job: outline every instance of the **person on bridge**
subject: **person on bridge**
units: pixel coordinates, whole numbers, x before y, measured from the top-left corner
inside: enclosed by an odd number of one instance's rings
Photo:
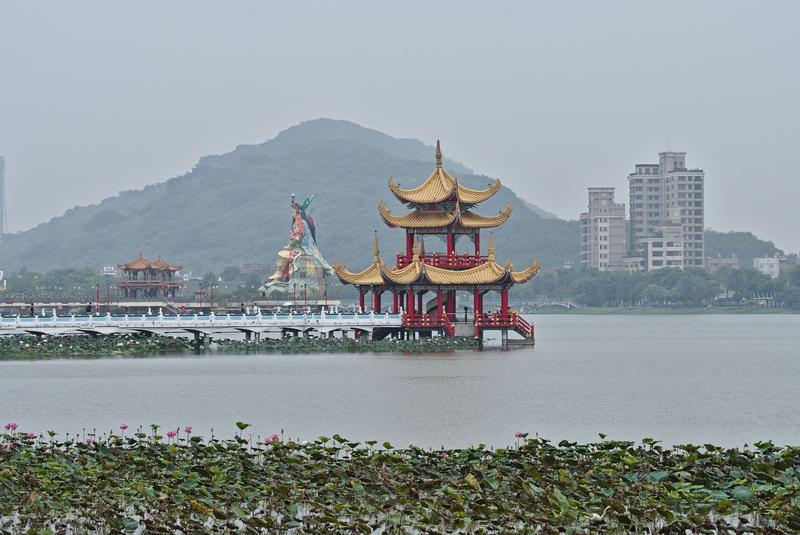
[[[244,303],[242,302],[240,305],[240,311],[242,315],[245,315],[246,311],[246,307]]]
[[[85,308],[85,312],[89,315],[91,315],[93,307],[91,303],[92,302],[88,302]]]
[[[33,317],[35,316],[35,307],[34,303],[31,303],[30,308],[30,316]]]

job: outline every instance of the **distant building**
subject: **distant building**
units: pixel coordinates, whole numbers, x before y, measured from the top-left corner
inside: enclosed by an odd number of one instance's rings
[[[622,269],[626,249],[625,240],[625,203],[614,203],[614,187],[594,187],[588,189],[589,200],[588,211],[580,215],[582,228],[581,261],[583,267],[587,269],[597,269],[601,271],[613,271]]]
[[[716,258],[710,257],[706,259],[706,268],[710,273],[714,273],[723,268],[740,269],[739,259],[735,257],[720,257],[722,256]]]
[[[659,156],[659,164],[637,164],[633,173],[628,175],[630,219],[628,240],[630,257],[644,255],[640,248],[647,239],[656,235],[666,224],[672,229],[680,227],[684,264],[679,267],[704,268],[704,171],[700,169],[688,169],[685,164],[685,152],[661,152]]]
[[[780,259],[777,257],[765,257],[761,258],[753,258],[753,268],[764,274],[768,275],[773,278],[778,278],[780,274]]]
[[[662,225],[653,230],[652,235],[640,240],[639,247],[643,254],[643,266],[645,270],[650,271],[666,268],[675,268],[684,269],[686,265],[684,235],[680,225]]]
[[[627,256],[622,260],[623,270],[631,272],[640,271],[644,271],[644,258],[640,256],[633,257]]]
[[[183,281],[173,279],[182,266],[168,263],[159,257],[156,261],[149,261],[140,254],[138,257],[132,261],[118,266],[123,272],[122,280],[118,281],[117,286],[123,291],[125,298],[158,298],[163,299],[174,298],[178,290],[187,287]]]

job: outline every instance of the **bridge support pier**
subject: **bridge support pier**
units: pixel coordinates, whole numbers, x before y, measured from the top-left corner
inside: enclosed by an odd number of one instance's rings
[[[508,347],[508,330],[506,329],[502,329],[501,334],[501,345],[502,349],[507,349]]]
[[[252,332],[248,331],[245,331],[245,338],[246,342],[251,342],[252,336]]]

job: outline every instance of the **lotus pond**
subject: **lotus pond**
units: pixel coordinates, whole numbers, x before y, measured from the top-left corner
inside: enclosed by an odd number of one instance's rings
[[[108,356],[160,355],[192,352],[195,348],[191,339],[181,337],[136,334],[132,335],[82,336],[41,337],[28,335],[0,337],[0,359],[58,358],[65,357],[74,358]],[[380,352],[437,352],[461,349],[475,349],[480,346],[474,338],[465,337],[400,340],[387,339],[375,341],[346,338],[327,339],[319,338],[290,337],[286,338],[266,338],[256,342],[226,339],[215,339],[212,346],[214,351],[227,353],[337,353]]]
[[[766,441],[741,449],[724,449],[709,445],[682,445],[669,449],[648,438],[639,443],[602,440],[594,444],[556,443],[518,433],[515,447],[493,450],[480,446],[462,449],[393,448],[390,443],[355,443],[337,435],[302,444],[275,434],[263,440],[246,433],[248,425],[239,421],[237,436],[224,441],[193,436],[189,428],[160,432],[158,427],[125,435],[125,429],[97,437],[63,437],[20,432],[10,423],[0,441],[0,532],[7,533],[382,533],[662,533],[754,533],[795,534],[800,532],[800,448],[776,446]]]

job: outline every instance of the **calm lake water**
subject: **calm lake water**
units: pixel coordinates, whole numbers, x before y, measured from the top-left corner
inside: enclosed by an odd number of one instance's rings
[[[79,432],[84,428],[115,429],[124,422],[132,427],[157,423],[165,427],[190,425],[201,434],[232,435],[235,420],[250,422],[255,436],[281,432],[303,440],[338,433],[350,439],[389,441],[395,445],[462,446],[481,442],[498,446],[513,443],[516,430],[554,439],[594,441],[599,431],[618,439],[658,438],[669,445],[689,441],[739,446],[760,439],[800,445],[800,315],[607,315],[603,316],[543,315],[532,317],[537,327],[536,348],[428,355],[368,354],[201,356],[0,362],[0,422],[17,421],[21,430]]]

